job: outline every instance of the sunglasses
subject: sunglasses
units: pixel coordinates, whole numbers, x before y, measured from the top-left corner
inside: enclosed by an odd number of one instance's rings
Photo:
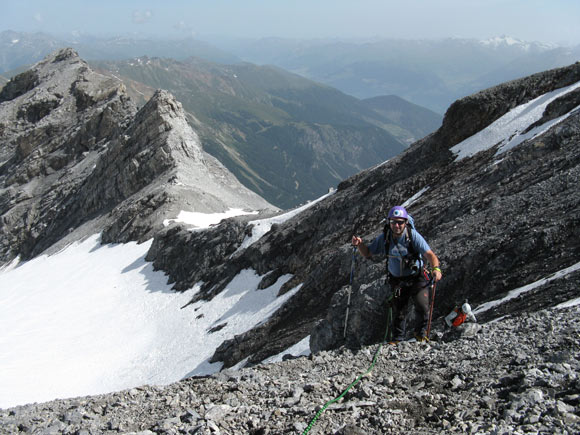
[[[406,221],[404,220],[395,220],[391,219],[390,222],[390,224],[395,225],[402,225],[406,224]]]

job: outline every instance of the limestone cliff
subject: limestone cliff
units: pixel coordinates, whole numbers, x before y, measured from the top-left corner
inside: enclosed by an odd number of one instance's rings
[[[241,185],[219,162],[205,153],[197,135],[187,123],[180,103],[166,92],[160,91],[137,113],[120,81],[94,73],[73,49],[64,49],[48,57],[6,84],[0,94],[0,212],[2,219],[0,230],[0,262],[4,263],[16,257],[26,259],[38,254],[68,236],[69,241],[87,234],[103,231],[103,241],[143,240],[152,237],[155,231],[162,227],[165,219],[175,218],[180,211],[219,212],[234,208],[257,210],[277,210],[261,198]]]

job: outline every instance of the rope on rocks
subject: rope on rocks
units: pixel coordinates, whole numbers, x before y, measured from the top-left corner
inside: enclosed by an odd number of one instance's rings
[[[383,345],[386,341],[389,334],[389,327],[391,323],[392,319],[392,306],[390,302],[392,301],[392,295],[388,302],[387,325],[384,337],[377,349],[373,357],[371,366],[367,370],[367,371],[360,375],[337,397],[327,402],[317,413],[313,419],[312,419],[302,435],[306,435],[312,428],[318,419],[325,410],[332,404],[337,402],[344,397],[347,392],[353,387],[359,383],[361,379],[371,372],[375,365],[379,354],[381,350]]]

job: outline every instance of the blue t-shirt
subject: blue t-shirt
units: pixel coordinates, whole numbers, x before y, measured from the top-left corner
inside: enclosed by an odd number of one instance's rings
[[[392,239],[390,243],[388,257],[388,268],[390,273],[395,277],[408,276],[414,273],[409,267],[403,267],[403,259],[408,253],[408,246],[409,242],[404,232],[401,237]],[[431,249],[428,244],[420,233],[408,227],[404,231],[412,231],[411,236],[414,251],[422,256]],[[373,241],[368,247],[372,255],[386,254],[385,245],[385,237],[383,232],[373,240]],[[417,259],[416,264],[420,271],[422,267],[422,261]]]

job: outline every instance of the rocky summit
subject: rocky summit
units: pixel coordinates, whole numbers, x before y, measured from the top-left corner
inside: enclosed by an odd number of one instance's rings
[[[570,434],[580,432],[580,378],[580,349],[578,338],[580,327],[580,307],[541,310],[480,325],[466,324],[461,333],[438,332],[440,340],[429,343],[405,343],[398,345],[373,345],[354,353],[345,348],[237,371],[225,370],[212,376],[192,378],[166,386],[144,386],[105,395],[54,401],[0,410],[0,433],[31,433],[96,434],[100,433],[167,434],[272,434],[295,433],[355,435],[393,433],[427,434],[446,433],[499,434],[547,433]]]
[[[65,237],[70,241],[102,230],[105,242],[149,239],[163,224],[164,220],[177,217],[179,211],[204,212],[222,212],[232,208],[276,211],[275,207],[244,187],[213,157],[203,151],[199,138],[186,121],[181,104],[166,91],[158,91],[138,113],[120,81],[96,73],[71,49],[63,49],[46,58],[31,69],[15,77],[3,87],[0,97],[0,207],[2,218],[0,249],[0,261],[4,263],[16,257],[28,259],[51,247]]]

